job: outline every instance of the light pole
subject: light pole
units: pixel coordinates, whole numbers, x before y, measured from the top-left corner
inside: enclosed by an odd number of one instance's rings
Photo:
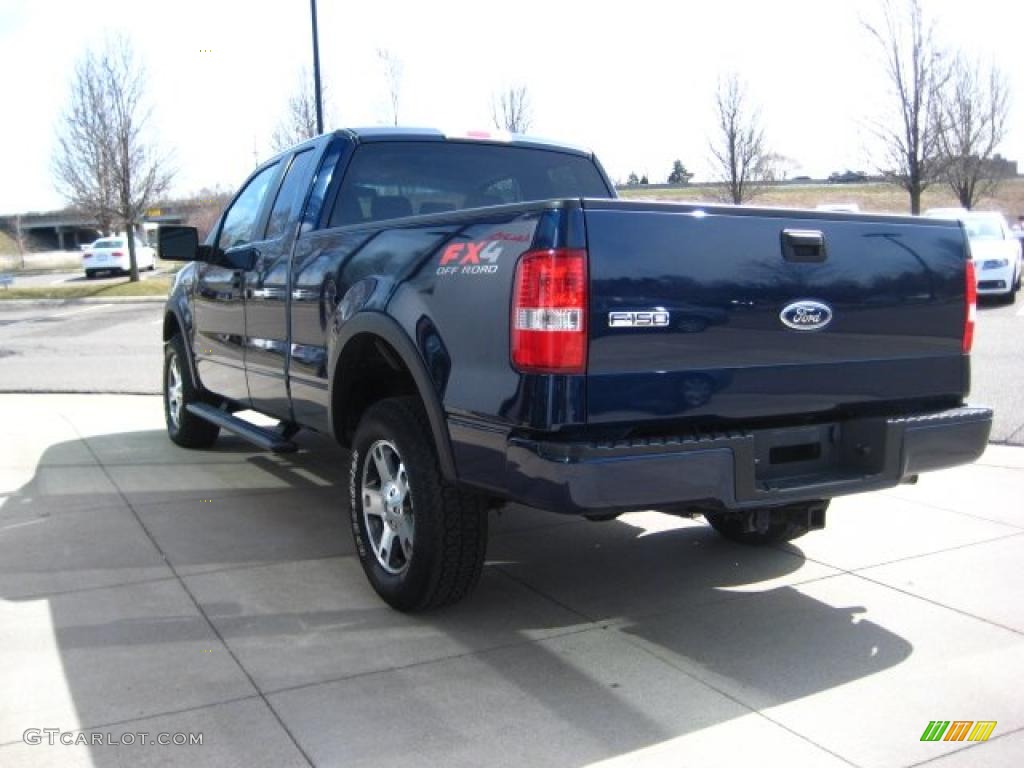
[[[324,131],[320,71],[318,37],[316,0],[310,0],[311,5],[313,55],[314,83],[314,88],[316,111],[317,133],[321,135]]]

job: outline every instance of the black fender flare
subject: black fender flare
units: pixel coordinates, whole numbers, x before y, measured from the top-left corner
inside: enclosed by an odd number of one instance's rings
[[[356,336],[366,334],[378,336],[395,350],[402,362],[410,372],[426,413],[436,449],[440,471],[446,480],[453,483],[457,482],[457,476],[452,448],[444,409],[422,358],[413,342],[397,322],[389,316],[376,311],[365,311],[357,314],[344,323],[332,345],[329,361],[329,423],[334,430],[334,399],[335,386],[339,380],[337,365],[347,346]]]
[[[188,369],[192,384],[200,392],[202,388],[199,378],[192,346],[189,330],[182,317],[179,307],[174,303],[169,303],[165,306],[164,319],[164,323],[166,326],[168,316],[172,316],[182,338],[186,351]],[[169,341],[169,337],[165,342]]]

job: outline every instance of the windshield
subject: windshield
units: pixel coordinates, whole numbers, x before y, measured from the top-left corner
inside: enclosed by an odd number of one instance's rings
[[[991,218],[982,218],[966,218],[963,222],[970,240],[999,240],[1003,239],[1003,233],[998,221]]]
[[[105,239],[103,240],[99,240],[93,243],[92,247],[98,249],[120,248],[124,247],[124,241],[119,239]]]

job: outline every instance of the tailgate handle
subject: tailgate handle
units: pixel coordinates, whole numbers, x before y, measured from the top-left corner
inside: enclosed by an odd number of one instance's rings
[[[782,253],[785,260],[800,263],[820,263],[826,260],[826,251],[824,235],[821,231],[813,230],[784,229],[781,234]]]

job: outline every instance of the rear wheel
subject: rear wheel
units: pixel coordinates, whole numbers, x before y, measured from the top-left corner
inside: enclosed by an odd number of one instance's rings
[[[97,273],[93,270],[85,270],[85,273],[86,279],[90,280],[95,279]]]
[[[417,398],[402,397],[383,400],[370,407],[357,427],[350,463],[350,516],[357,552],[365,572],[375,591],[391,606],[403,612],[430,609],[457,602],[469,594],[480,579],[486,552],[487,534],[487,507],[483,498],[448,484],[441,474],[425,414]]]
[[[763,545],[790,541],[800,537],[809,531],[823,527],[825,512],[829,504],[829,500],[796,503],[781,507],[770,507],[739,511],[731,510],[704,514],[710,525],[720,534],[729,540],[748,545]]]
[[[175,334],[165,346],[165,356],[163,382],[163,394],[165,418],[168,434],[171,440],[180,446],[197,449],[210,447],[219,436],[219,427],[187,411],[188,404],[201,401],[200,394],[193,384],[187,368],[187,352],[180,334]]]

